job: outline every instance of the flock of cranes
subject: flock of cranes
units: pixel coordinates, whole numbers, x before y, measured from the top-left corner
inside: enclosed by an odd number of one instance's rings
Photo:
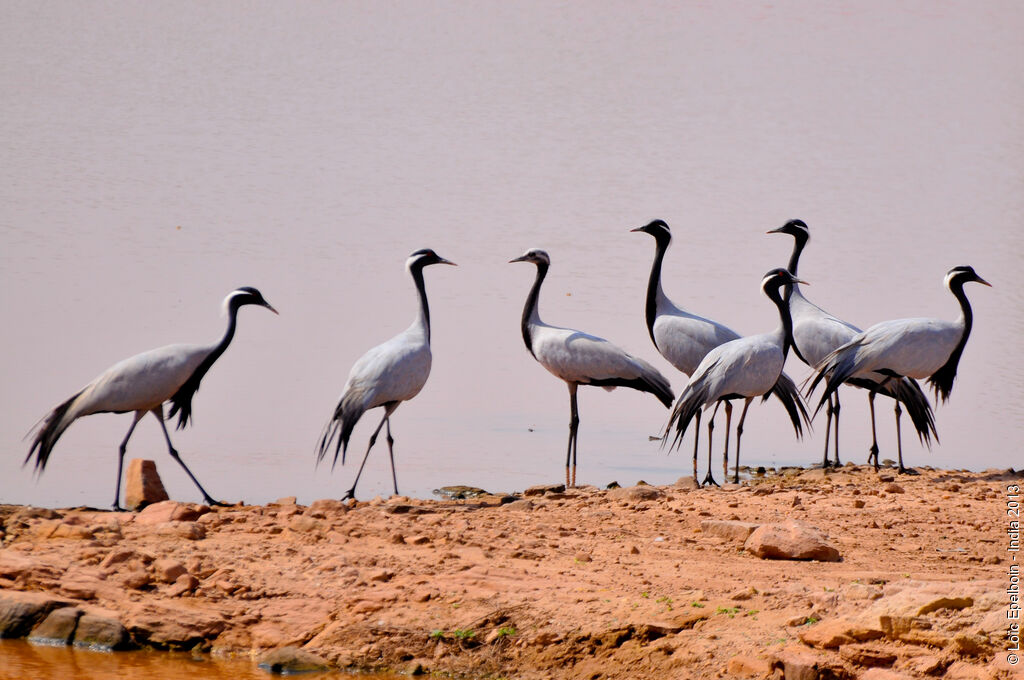
[[[690,423],[694,422],[693,468],[696,480],[701,412],[715,405],[707,424],[708,472],[702,484],[717,484],[711,472],[714,418],[724,402],[726,429],[723,457],[724,476],[728,479],[729,441],[733,400],[744,400],[736,433],[734,482],[738,482],[741,438],[747,410],[753,399],[775,397],[784,405],[798,439],[811,421],[798,388],[782,370],[790,349],[811,368],[807,397],[821,384],[825,385],[814,414],[824,407],[827,417],[823,465],[839,465],[839,386],[849,385],[868,390],[873,439],[868,458],[879,468],[873,399],[879,394],[894,399],[900,473],[914,472],[903,465],[900,425],[903,404],[922,444],[937,440],[933,411],[917,380],[927,379],[943,402],[948,399],[974,319],[963,287],[968,281],[990,286],[967,265],[952,268],[943,283],[958,301],[962,314],[954,321],[926,318],[885,321],[863,331],[815,306],[803,294],[796,271],[810,232],[803,220],[792,220],[770,232],[793,236],[794,248],[787,268],[774,268],[763,276],[761,289],[778,310],[779,324],[772,332],[742,336],[720,323],[684,310],[668,298],[662,288],[662,267],[672,236],[665,221],[657,220],[631,231],[651,234],[656,246],[646,297],[645,318],[651,340],[661,355],[689,379],[677,400],[667,379],[652,365],[598,336],[542,322],[539,311],[540,290],[552,260],[546,251],[533,248],[511,261],[535,264],[536,276],[523,309],[521,328],[526,349],[549,372],[566,383],[571,403],[566,460],[566,486],[575,486],[579,416],[577,396],[578,386],[626,387],[650,393],[671,411],[661,443],[677,449]],[[35,471],[42,472],[60,435],[78,418],[98,412],[134,413],[133,421],[119,448],[117,480],[113,508],[119,509],[121,477],[126,446],[138,422],[149,412],[159,421],[171,456],[181,465],[210,505],[219,503],[209,495],[175,451],[165,425],[163,404],[172,403],[167,418],[178,416],[178,430],[189,423],[193,397],[203,377],[233,340],[239,308],[254,304],[278,313],[255,288],[241,287],[224,298],[229,325],[222,339],[213,345],[171,345],[145,352],[117,363],[40,419],[25,464],[35,456]],[[358,480],[381,429],[386,429],[394,490],[398,493],[390,418],[401,403],[415,397],[425,385],[431,369],[430,316],[422,269],[433,264],[455,265],[428,248],[411,253],[405,264],[418,294],[418,312],[410,328],[365,353],[354,365],[316,447],[317,464],[334,448],[332,468],[340,453],[343,465],[353,428],[366,411],[382,406],[384,414],[371,438],[347,498],[353,498]],[[829,461],[829,438],[834,426],[833,462]]]

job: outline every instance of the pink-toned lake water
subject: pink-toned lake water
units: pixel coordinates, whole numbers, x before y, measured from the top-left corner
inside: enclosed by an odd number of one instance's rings
[[[213,495],[228,501],[337,497],[350,485],[356,466],[314,468],[314,444],[355,359],[412,322],[416,299],[402,263],[411,251],[428,245],[461,266],[426,270],[433,320],[434,369],[424,391],[392,417],[400,490],[421,498],[445,484],[469,484],[504,492],[562,479],[568,404],[566,387],[536,364],[522,344],[518,323],[534,268],[506,263],[529,247],[546,247],[554,262],[540,302],[545,320],[605,336],[666,371],[678,393],[686,383],[655,351],[644,324],[644,295],[654,242],[628,230],[660,216],[672,225],[676,241],[665,262],[665,290],[679,304],[748,333],[770,330],[778,318],[757,287],[764,271],[787,262],[791,239],[764,232],[798,216],[813,232],[800,269],[809,299],[859,326],[905,316],[955,317],[959,309],[940,283],[950,267],[969,263],[995,287],[969,287],[976,320],[951,401],[935,408],[941,443],[929,451],[905,436],[908,464],[975,468],[1021,466],[1024,225],[1024,6],[1011,0],[966,3],[896,2],[817,3],[607,2],[140,3],[6,2],[0,9],[0,303],[0,502],[107,507],[112,501],[117,447],[129,424],[129,416],[93,415],[68,429],[40,479],[21,465],[29,444],[22,437],[39,417],[119,359],[170,342],[215,341],[224,330],[219,301],[237,285],[256,285],[282,314],[243,308],[235,342],[207,376],[194,403],[194,428],[172,434],[183,457]],[[581,390],[580,483],[667,483],[690,471],[687,450],[669,456],[647,438],[660,432],[668,412],[648,394]],[[797,443],[777,403],[750,407],[741,462],[754,465],[806,464],[820,459],[824,425]],[[145,420],[136,431],[128,456],[154,458],[173,498],[200,500],[192,484],[167,456],[157,423]],[[864,394],[850,391],[844,399],[843,458],[863,462],[870,442]],[[391,492],[385,448],[372,455],[358,493],[364,498]],[[895,457],[890,405],[881,400],[882,457]],[[357,461],[378,418],[371,413],[355,431],[351,453]],[[787,370],[799,381],[808,370],[792,355]]]

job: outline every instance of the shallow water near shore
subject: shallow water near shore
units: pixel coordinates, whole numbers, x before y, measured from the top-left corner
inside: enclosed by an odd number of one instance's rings
[[[207,375],[195,399],[193,427],[170,433],[182,457],[214,498],[258,504],[294,494],[302,503],[341,496],[350,486],[380,412],[369,412],[355,430],[345,466],[314,465],[314,445],[358,356],[408,326],[417,300],[402,263],[411,251],[428,245],[460,266],[427,269],[434,362],[426,387],[392,416],[399,492],[426,499],[438,486],[463,483],[502,493],[563,480],[569,404],[566,386],[537,364],[523,345],[518,321],[534,270],[506,262],[532,246],[548,249],[553,264],[540,299],[543,320],[605,337],[663,370],[678,395],[687,380],[657,354],[645,326],[644,301],[654,242],[630,229],[663,217],[676,235],[664,265],[664,290],[678,305],[747,333],[769,331],[779,319],[757,287],[765,270],[787,263],[792,240],[764,233],[791,218],[804,218],[813,234],[799,269],[809,299],[861,328],[886,319],[921,316],[955,318],[959,308],[940,283],[950,267],[970,263],[994,288],[970,287],[975,322],[950,402],[934,407],[941,444],[922,448],[903,419],[906,463],[951,468],[1020,467],[1024,373],[1006,369],[1024,334],[1024,239],[1020,177],[1024,175],[1023,4],[1007,0],[952,4],[875,1],[844,6],[797,1],[767,5],[719,3],[400,3],[98,4],[6,2],[0,8],[0,315],[4,328],[0,373],[0,503],[111,506],[118,448],[132,418],[124,415],[91,415],[68,428],[41,477],[21,465],[30,445],[22,436],[38,418],[112,364],[141,351],[174,342],[213,342],[224,330],[217,306],[238,285],[256,285],[282,315],[244,308],[233,344]],[[691,471],[692,431],[670,457],[647,437],[661,433],[668,412],[646,393],[581,389],[578,482],[668,484]],[[799,442],[775,400],[750,405],[740,465],[807,464],[821,459],[825,418]],[[131,440],[127,456],[154,459],[172,499],[200,500],[195,487],[170,457],[154,418],[145,418]],[[871,443],[865,394],[843,390],[842,460],[863,463]],[[391,494],[391,473],[382,436],[359,485],[359,498]],[[891,401],[876,404],[882,458],[896,458]],[[724,418],[719,414],[711,469],[720,476]],[[791,354],[786,370],[799,383],[809,371]],[[708,464],[702,442],[699,477]]]
[[[163,652],[150,650],[110,652],[96,651],[64,646],[35,645],[21,640],[0,640],[0,680],[135,680],[142,677],[148,680],[180,680],[184,678],[198,678],[202,680],[269,680],[278,676],[259,669],[254,661],[206,656],[195,657],[186,653]],[[304,680],[326,680],[334,678],[358,678],[362,680],[398,680],[401,676],[393,674],[361,674],[355,676],[338,672],[297,674]]]

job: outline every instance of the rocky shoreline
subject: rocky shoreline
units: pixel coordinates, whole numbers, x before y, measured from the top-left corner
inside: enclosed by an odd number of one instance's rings
[[[0,636],[104,648],[184,649],[250,657],[269,669],[326,668],[448,674],[476,678],[926,678],[1010,678],[1018,670],[1006,663],[1007,593],[1006,486],[1021,481],[1020,473],[924,470],[912,477],[850,465],[836,470],[791,470],[719,489],[698,489],[688,477],[666,488],[643,485],[617,489],[537,487],[519,495],[436,501],[399,497],[361,502],[322,500],[305,507],[288,498],[262,506],[207,507],[164,500],[133,513],[0,505]]]

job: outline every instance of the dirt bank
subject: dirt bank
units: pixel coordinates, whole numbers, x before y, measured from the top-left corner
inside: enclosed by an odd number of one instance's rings
[[[512,499],[492,496],[462,501],[385,499],[349,504],[328,500],[301,507],[288,499],[264,506],[203,507],[167,501],[135,513],[1,506],[0,623],[7,622],[9,635],[35,636],[48,615],[64,619],[67,641],[90,630],[94,641],[252,655],[287,646],[301,647],[336,668],[440,671],[482,677],[546,678],[898,677],[1003,678],[1014,672],[1006,660],[1008,543],[1007,484],[1022,481],[1012,473],[925,471],[915,477],[848,466],[836,472],[794,471],[722,489],[695,489],[687,479],[674,486],[554,491]],[[793,519],[817,532],[842,558],[835,562],[761,559],[743,547],[755,526]],[[29,617],[12,627],[12,615]]]

